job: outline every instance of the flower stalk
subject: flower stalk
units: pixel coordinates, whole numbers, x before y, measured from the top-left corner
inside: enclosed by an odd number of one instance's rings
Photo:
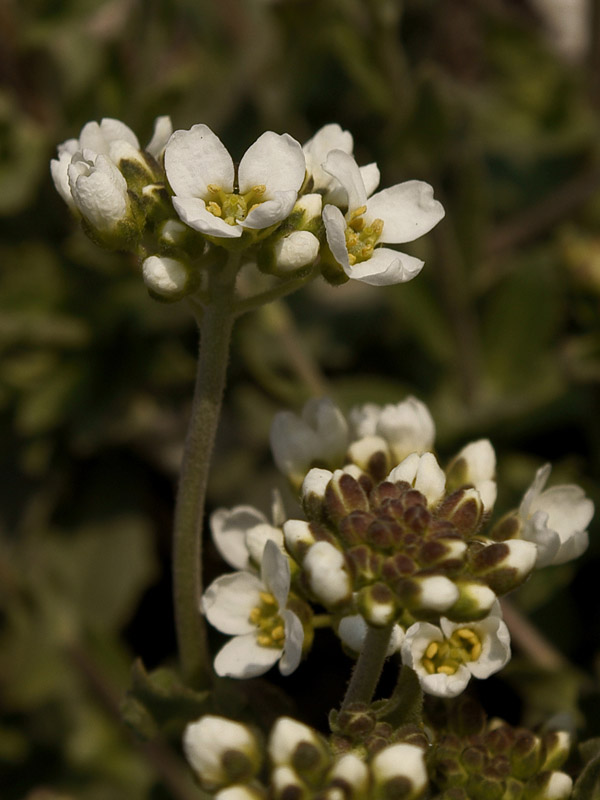
[[[367,626],[367,632],[361,652],[353,670],[351,678],[340,710],[346,710],[352,703],[370,703],[376,690],[387,655],[394,624],[390,624],[384,627]]]
[[[173,544],[173,575],[176,630],[181,671],[185,679],[199,688],[206,688],[212,674],[206,638],[205,626],[199,604],[202,593],[202,528],[207,484],[212,453],[219,420],[229,355],[229,349],[234,319],[234,288],[239,258],[237,254],[232,254],[227,265],[211,274],[209,287],[210,299],[200,322],[200,347],[193,404],[181,469],[175,512]]]

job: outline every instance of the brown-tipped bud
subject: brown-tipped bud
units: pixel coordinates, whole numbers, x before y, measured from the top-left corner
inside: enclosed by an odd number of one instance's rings
[[[325,510],[324,506],[326,489],[333,476],[332,472],[326,469],[316,468],[312,468],[307,474],[302,484],[301,491],[301,496],[303,508],[308,518],[312,520],[320,520],[324,517]]]
[[[328,484],[325,493],[325,508],[328,519],[335,523],[339,523],[344,517],[354,511],[369,511],[369,503],[367,495],[356,478],[338,469]]]
[[[287,520],[283,526],[283,530],[286,548],[298,563],[302,563],[306,554],[311,546],[315,544],[315,538],[308,522],[301,520]]]
[[[444,500],[437,511],[438,516],[453,523],[459,532],[466,538],[475,533],[480,526],[484,511],[483,503],[478,491],[472,488],[458,490]]]
[[[462,765],[469,774],[478,774],[482,771],[487,759],[487,751],[483,746],[478,744],[467,747],[463,751],[460,758]]]
[[[366,545],[359,545],[346,551],[346,556],[354,581],[355,588],[370,582],[380,576],[382,558],[379,554],[375,553]]]
[[[502,595],[517,587],[526,579],[533,569],[537,558],[537,548],[535,544],[522,540],[510,540],[506,542],[494,543],[484,547],[472,557],[471,569],[475,575],[484,579],[488,586],[498,595]]]
[[[430,612],[444,612],[458,600],[459,592],[455,585],[449,578],[440,575],[424,576],[416,576],[402,580],[394,587],[403,605],[416,616]]]
[[[490,754],[508,754],[511,750],[515,741],[515,733],[511,727],[501,722],[486,733],[484,740]]]
[[[483,708],[472,698],[466,695],[463,695],[455,701],[454,701],[450,709],[450,719],[452,730],[460,739],[479,734],[484,730],[486,718]]]
[[[411,557],[404,553],[398,553],[385,559],[381,568],[381,574],[384,579],[393,585],[399,580],[414,574],[417,570],[417,566],[415,562]]]
[[[308,800],[312,797],[312,792],[305,784],[291,767],[285,766],[279,766],[274,769],[271,775],[271,786],[274,800]]]
[[[427,530],[431,523],[432,517],[431,512],[424,506],[419,503],[415,503],[408,506],[404,512],[403,519],[405,526],[415,533],[422,534]]]
[[[494,541],[500,542],[515,538],[519,538],[520,532],[522,528],[522,522],[517,512],[513,511],[504,515],[493,527],[489,535]]]
[[[397,608],[395,598],[389,587],[382,583],[375,583],[375,584],[365,587],[358,593],[357,604],[359,612],[368,623],[375,627],[384,627],[395,619],[397,612]]]
[[[277,767],[291,767],[297,776],[312,782],[323,775],[330,765],[330,755],[326,744],[315,730],[289,717],[283,717],[278,719],[271,732],[268,745],[268,752],[273,765]]]
[[[346,754],[337,760],[328,776],[328,780],[333,788],[328,796],[328,800],[338,800],[338,798],[361,798],[367,796],[369,784],[369,769],[364,761],[354,754]],[[341,792],[334,793],[334,788],[340,788]]]
[[[523,795],[524,800],[564,800],[571,796],[573,785],[573,780],[568,774],[558,771],[545,771],[535,776],[526,784]]]
[[[375,481],[382,481],[389,473],[392,466],[390,454],[385,439],[378,436],[368,436],[352,443],[349,448],[348,453],[349,460],[373,477]]]
[[[455,585],[457,586],[459,593],[458,599],[454,605],[445,612],[445,616],[455,622],[468,621],[474,621],[482,619],[489,614],[497,598],[495,593],[486,585],[482,582],[470,581],[456,581]]]
[[[352,547],[363,543],[368,540],[368,534],[369,527],[374,520],[374,516],[368,512],[360,511],[354,511],[342,520],[338,528],[339,538],[344,547]]]
[[[376,716],[368,704],[364,703],[352,703],[345,709],[337,714],[334,720],[330,718],[330,720],[333,724],[332,729],[335,733],[344,735],[352,739],[363,739],[373,732],[376,724]]]
[[[532,732],[527,730],[518,730],[515,739],[510,755],[511,766],[514,777],[525,780],[529,779],[539,771],[542,754],[542,740]]]
[[[366,533],[366,542],[379,550],[388,550],[397,549],[402,537],[402,530],[398,523],[390,518],[375,518],[370,525]]]
[[[571,743],[571,735],[566,731],[552,731],[545,734],[543,738],[544,754],[544,759],[540,769],[547,770],[556,770],[565,762],[569,754]]]
[[[471,775],[468,780],[466,786],[469,797],[479,800],[501,800],[504,793],[504,787],[502,782],[480,775]]]
[[[418,560],[423,567],[441,566],[447,564],[451,568],[459,568],[463,563],[467,548],[466,543],[460,539],[449,539],[435,538],[424,541],[419,549]]]
[[[414,800],[422,795],[426,789],[428,780],[423,751],[414,745],[401,743],[391,745],[380,750],[371,761],[371,772],[374,784],[376,797],[387,798],[398,798],[398,800]]]

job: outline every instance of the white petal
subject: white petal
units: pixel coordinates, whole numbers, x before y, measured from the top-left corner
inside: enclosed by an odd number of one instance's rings
[[[424,264],[422,260],[404,253],[382,247],[377,247],[369,259],[344,268],[349,278],[361,281],[370,285],[383,286],[407,282],[416,276],[421,270]]]
[[[380,181],[380,172],[377,164],[374,162],[359,168],[360,172],[366,191],[367,197],[371,196],[378,186]]]
[[[66,151],[59,153],[58,159],[52,159],[50,163],[51,175],[56,189],[64,201],[73,209],[75,209],[75,204],[72,195],[68,175],[68,169],[71,163],[72,154]]]
[[[435,457],[432,453],[426,452],[420,456],[420,460],[414,484],[414,488],[421,492],[426,498],[430,507],[434,506],[444,497],[446,477],[444,472],[439,465]]]
[[[152,155],[157,160],[161,157],[168,141],[173,132],[172,123],[169,116],[160,116],[155,119],[153,135],[145,150]]]
[[[233,192],[234,166],[231,157],[219,138],[205,124],[198,124],[187,130],[178,130],[173,133],[165,149],[165,168],[170,185],[176,195],[207,198],[209,185],[214,185],[226,192]]]
[[[246,228],[255,229],[261,229],[269,227],[282,221],[290,214],[295,204],[297,196],[296,191],[290,190],[288,191],[277,191],[272,193],[271,199],[265,200],[252,209],[248,215],[239,224]]]
[[[77,154],[68,168],[69,183],[74,202],[85,218],[99,230],[109,230],[126,217],[129,211],[129,202],[125,178],[109,158],[103,154],[95,155],[93,165],[84,157],[90,154],[86,152],[83,159],[77,161]]]
[[[404,458],[400,464],[393,468],[387,477],[386,480],[394,483],[404,481],[412,485],[416,476],[420,461],[420,455],[417,453],[412,453],[405,458]]]
[[[229,634],[243,634],[255,631],[256,627],[249,619],[250,613],[254,607],[261,606],[260,592],[264,591],[264,585],[257,577],[247,572],[238,572],[231,574],[223,575],[212,582],[202,597],[202,611],[212,625],[222,632]]]
[[[270,540],[266,542],[263,553],[261,565],[261,576],[263,582],[276,599],[280,608],[285,610],[290,587],[290,567],[288,558],[280,550],[276,543]]]
[[[282,652],[279,648],[263,647],[258,644],[254,633],[235,636],[232,640],[225,644],[215,658],[214,665],[215,672],[222,677],[228,677],[248,679],[263,674],[271,668],[280,658]]]
[[[353,139],[350,132],[342,129],[338,124],[333,123],[324,126],[309,140],[305,144],[303,148],[305,154],[307,171],[313,178],[313,190],[326,189],[332,185],[332,177],[321,168],[331,150],[341,150],[347,153],[352,153],[353,145]]]
[[[372,196],[367,203],[366,219],[370,220],[378,218],[383,220],[385,226],[379,240],[383,243],[403,243],[412,241],[428,232],[444,217],[445,213],[442,205],[433,198],[433,188],[428,184],[420,181],[412,180],[385,189]]]
[[[285,624],[285,641],[283,653],[279,665],[279,669],[282,675],[286,676],[295,671],[300,662],[302,654],[302,646],[304,638],[304,632],[302,624],[299,618],[291,611],[287,610],[283,612],[283,617]]]
[[[94,121],[86,123],[83,128],[80,134],[79,141],[81,149],[89,149],[99,154],[108,154],[110,143],[119,140],[123,140],[130,143],[133,147],[139,150],[140,146],[137,137],[129,127],[122,122],[118,120],[110,118],[103,118],[100,124]]]
[[[520,505],[519,510],[519,515],[525,519],[533,512],[530,511],[531,505],[534,501],[541,493],[546,483],[552,469],[551,464],[546,464],[537,470],[534,480],[526,492]]]
[[[254,564],[261,564],[267,542],[272,541],[284,554],[284,539],[282,530],[273,526],[268,523],[264,523],[255,526],[248,530],[245,536],[246,547],[251,559]]]
[[[399,461],[414,451],[420,454],[432,449],[435,437],[435,423],[426,405],[416,398],[409,395],[404,401],[394,405],[390,404],[383,407],[376,416],[375,423],[376,433],[386,439],[391,446],[394,457]]]
[[[352,156],[340,150],[332,150],[328,155],[326,160],[322,166],[325,171],[338,180],[347,194],[349,212],[363,206],[367,203],[367,194],[359,168]]]
[[[266,186],[266,196],[271,197],[277,192],[292,192],[297,193],[303,183],[305,175],[305,159],[300,144],[288,134],[279,135],[273,132],[269,131],[262,134],[252,146],[245,153],[239,165],[238,173],[239,193],[244,194],[256,186],[262,185]]]
[[[429,694],[440,697],[457,697],[466,687],[471,677],[471,673],[465,665],[460,665],[455,673],[451,675],[447,675],[443,673],[425,674],[419,674],[421,685],[424,691]]]
[[[323,210],[322,217],[325,228],[327,243],[335,259],[343,268],[347,275],[350,268],[345,236],[346,222],[342,213],[336,206],[330,205],[326,205]]]
[[[172,200],[174,208],[181,219],[188,225],[204,234],[224,238],[239,238],[242,234],[242,230],[238,225],[233,226],[228,224],[222,219],[214,215],[206,209],[204,199],[187,196],[174,196]]]
[[[309,550],[303,562],[303,566],[311,588],[318,599],[327,607],[336,605],[349,599],[351,594],[351,582],[346,567],[344,555],[331,544],[323,541],[317,541]]]
[[[257,525],[261,525],[267,523],[265,516],[259,511],[250,506],[236,506],[230,510],[222,508],[217,510],[211,515],[210,524],[213,540],[220,554],[226,562],[236,569],[241,570],[247,569],[249,565],[249,555],[246,543],[246,535],[248,531]]]

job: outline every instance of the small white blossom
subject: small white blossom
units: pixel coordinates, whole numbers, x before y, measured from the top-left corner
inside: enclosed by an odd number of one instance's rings
[[[537,548],[536,567],[561,564],[581,555],[588,546],[588,535],[587,528],[594,514],[594,504],[577,485],[562,485],[543,490],[552,467],[548,464],[537,471],[535,479],[527,491],[520,505],[519,512],[523,527],[520,535],[523,539],[534,543]]]
[[[349,600],[352,592],[352,582],[347,570],[343,553],[327,541],[318,541],[310,548],[304,559],[303,568],[306,573],[310,587],[320,602],[327,607],[335,607]]]
[[[239,238],[245,230],[264,229],[283,221],[292,211],[305,175],[305,163],[301,145],[287,134],[279,135],[269,131],[263,134],[245,153],[236,172],[233,160],[219,138],[203,123],[186,130],[175,131],[166,147],[164,157],[166,174],[174,193],[173,204],[179,216],[186,224],[204,234],[219,238]]]
[[[226,562],[236,569],[254,571],[254,565],[261,565],[264,549],[268,540],[272,540],[283,552],[283,533],[281,529],[270,524],[262,513],[250,506],[237,506],[231,509],[218,509],[211,515],[210,522],[211,531],[213,540],[220,554]]]
[[[215,658],[214,667],[217,675],[239,678],[250,678],[264,673],[278,661],[280,672],[286,676],[296,669],[300,661],[304,634],[301,622],[295,614],[286,608],[290,585],[290,563],[273,541],[267,541],[263,554],[260,577],[244,571],[222,576],[213,581],[204,594],[202,600],[202,611],[212,625],[222,632],[234,637],[221,649]]]
[[[416,276],[424,263],[415,257],[384,247],[375,247],[380,244],[399,244],[412,241],[428,232],[443,218],[445,212],[441,204],[433,198],[433,191],[430,185],[420,181],[407,181],[376,193],[369,198],[361,173],[353,157],[341,150],[332,150],[323,166],[324,170],[337,179],[345,189],[348,199],[348,210],[345,216],[335,205],[325,205],[323,217],[328,245],[334,257],[349,278],[357,279],[372,285],[386,285],[405,282]]]
[[[99,231],[106,232],[113,230],[117,224],[127,218],[130,208],[126,180],[110,158],[102,154],[97,154],[89,149],[73,155],[67,170],[69,185],[74,205],[91,225]]]
[[[426,622],[414,623],[407,631],[401,649],[403,663],[415,670],[425,692],[442,697],[455,697],[463,691],[472,676],[480,679],[485,678],[501,669],[510,658],[510,638],[508,630],[500,616],[499,605],[496,605],[491,614],[478,622],[454,623],[442,616],[439,627]]]
[[[312,189],[323,194],[325,202],[335,205],[347,205],[347,196],[343,186],[337,178],[324,170],[323,165],[331,151],[339,150],[350,155],[353,150],[353,138],[350,132],[342,129],[337,123],[324,125],[303,147],[306,163],[307,175],[312,178]],[[359,168],[368,197],[372,194],[378,186],[380,178],[379,170],[375,162]]]
[[[330,398],[312,398],[305,404],[300,417],[291,412],[280,412],[275,415],[270,432],[270,440],[274,459],[279,469],[299,486],[312,464],[316,462],[322,462],[327,465],[336,466],[343,461],[348,442],[348,427],[344,416]]]
[[[427,452],[421,455],[413,453],[407,457],[391,471],[387,479],[392,482],[406,481],[425,496],[430,507],[437,505],[444,495],[445,491],[446,476],[432,453]]]
[[[258,770],[261,760],[260,750],[256,739],[249,729],[244,725],[222,717],[211,715],[205,715],[195,722],[187,725],[183,737],[183,746],[186,757],[192,768],[205,788],[214,790],[231,782],[231,776],[228,771],[225,756],[233,751],[247,761],[247,773],[244,777],[249,778]]]
[[[397,464],[412,453],[421,454],[432,449],[435,436],[435,425],[432,417],[425,404],[410,395],[403,401],[396,404],[388,404],[382,407],[374,403],[370,403],[353,408],[349,415],[349,421],[354,434],[357,439],[369,436],[379,436],[386,440]]]

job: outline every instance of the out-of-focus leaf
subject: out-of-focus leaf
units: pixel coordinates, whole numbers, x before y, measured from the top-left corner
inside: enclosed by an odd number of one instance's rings
[[[598,755],[588,762],[575,783],[573,789],[572,800],[599,800],[600,796],[600,757]]]

